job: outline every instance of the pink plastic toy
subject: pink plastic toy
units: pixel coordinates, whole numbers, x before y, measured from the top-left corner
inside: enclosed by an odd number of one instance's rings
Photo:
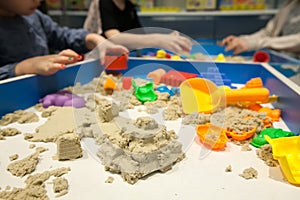
[[[179,87],[182,82],[188,79],[198,77],[198,75],[196,74],[191,73],[183,72],[172,70],[171,70],[167,72],[167,73],[162,76],[160,82],[162,83],[166,83],[164,84],[176,87]]]
[[[158,69],[157,69],[151,72],[147,75],[148,78],[152,78],[154,83],[157,84],[159,84],[162,76],[166,74],[166,71],[164,69],[160,68]]]
[[[123,77],[122,82],[123,89],[128,90],[131,88],[132,84],[132,77]]]

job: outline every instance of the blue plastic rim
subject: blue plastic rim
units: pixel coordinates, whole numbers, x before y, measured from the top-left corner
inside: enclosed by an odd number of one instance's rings
[[[213,67],[217,67],[220,73],[224,73],[233,83],[239,83],[243,84],[252,78],[261,77],[263,81],[264,86],[268,88],[272,94],[276,94],[279,98],[278,102],[274,103],[274,107],[280,109],[282,112],[282,117],[289,129],[295,133],[299,133],[300,127],[300,108],[299,104],[300,98],[300,91],[296,91],[292,89],[272,73],[266,69],[263,65],[259,64],[220,63],[202,62],[193,62],[151,59],[142,59],[130,58],[128,62],[128,70],[136,69],[135,74],[145,75],[158,68],[171,68],[175,70],[192,73],[207,72],[208,68]],[[68,86],[73,86],[76,79],[82,84],[88,83],[90,81],[95,77],[99,76],[103,69],[98,60],[96,60],[73,66],[61,71],[54,75],[48,77],[40,76],[32,76],[28,78],[21,79],[0,84],[0,93],[6,95],[1,95],[0,102],[0,116],[19,109],[25,109],[38,103],[38,100],[48,94],[55,92]],[[148,67],[138,67],[146,64]],[[80,68],[80,75],[76,74]],[[126,74],[126,70],[121,72]]]

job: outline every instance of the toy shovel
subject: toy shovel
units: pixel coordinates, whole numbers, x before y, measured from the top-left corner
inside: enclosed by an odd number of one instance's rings
[[[269,98],[269,90],[263,87],[255,88],[231,89],[226,89],[221,87],[217,87],[214,83],[209,80],[201,78],[192,78],[184,81],[180,86],[180,92],[182,104],[183,112],[187,114],[194,112],[199,112],[210,113],[216,111],[219,107],[224,107],[229,104],[244,103],[260,103],[267,102]]]
[[[300,136],[285,137],[272,139],[272,138],[265,134],[265,138],[269,143],[272,147],[272,150],[273,158],[279,161],[280,166],[285,176],[290,183],[300,186],[300,147],[299,149],[300,143]]]

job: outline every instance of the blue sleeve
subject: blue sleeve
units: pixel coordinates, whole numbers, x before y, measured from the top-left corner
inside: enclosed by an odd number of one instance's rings
[[[8,78],[15,77],[15,68],[17,64],[18,63],[13,63],[15,64],[8,64],[0,67],[0,80],[6,79]]]
[[[73,29],[65,27],[60,26],[56,23],[48,16],[39,12],[37,12],[44,30],[47,37],[48,43],[48,47],[53,50],[58,50],[71,49],[78,53],[83,54],[81,53],[86,53],[89,51],[86,47],[85,38],[88,33],[86,30],[82,29]]]

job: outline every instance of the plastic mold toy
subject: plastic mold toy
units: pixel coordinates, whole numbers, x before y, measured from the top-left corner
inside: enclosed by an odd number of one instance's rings
[[[76,108],[81,108],[85,106],[85,102],[84,98],[73,94],[71,92],[64,90],[58,92],[57,93],[49,94],[39,100],[39,103],[43,103],[42,104],[44,108],[48,108],[50,106],[72,106]]]
[[[206,146],[211,149],[216,150],[220,150],[224,149],[225,146],[228,139],[226,135],[225,130],[220,127],[214,125],[209,123],[202,125],[198,125],[196,129],[197,134],[201,142]]]
[[[169,71],[161,77],[160,82],[171,86],[176,87],[180,86],[181,83],[186,80],[192,78],[198,77],[198,74],[189,73],[185,72],[175,71],[176,70],[171,70]]]
[[[142,103],[147,102],[151,102],[156,100],[157,98],[157,96],[154,91],[154,87],[153,82],[149,82],[147,83],[143,86],[137,86],[133,78],[132,82],[132,86],[133,86],[135,90],[134,94],[138,100],[142,102]]]
[[[161,93],[169,93],[170,96],[174,96],[176,94],[166,86],[160,86],[155,89]]]
[[[257,127],[253,127],[251,130],[240,133],[239,133],[232,131],[227,130],[226,133],[228,137],[232,137],[234,140],[241,141],[251,138],[255,134],[256,128]]]
[[[268,143],[264,136],[267,135],[271,138],[273,139],[277,138],[286,137],[294,136],[296,135],[292,132],[284,131],[282,129],[278,128],[266,128],[260,132],[258,136],[254,137],[252,141],[251,142],[252,145],[256,147],[260,147]]]
[[[105,57],[105,61],[104,65],[106,70],[124,70],[128,68],[127,61],[128,63],[128,56],[126,55],[120,55],[122,56],[117,57],[119,56],[107,56]]]

